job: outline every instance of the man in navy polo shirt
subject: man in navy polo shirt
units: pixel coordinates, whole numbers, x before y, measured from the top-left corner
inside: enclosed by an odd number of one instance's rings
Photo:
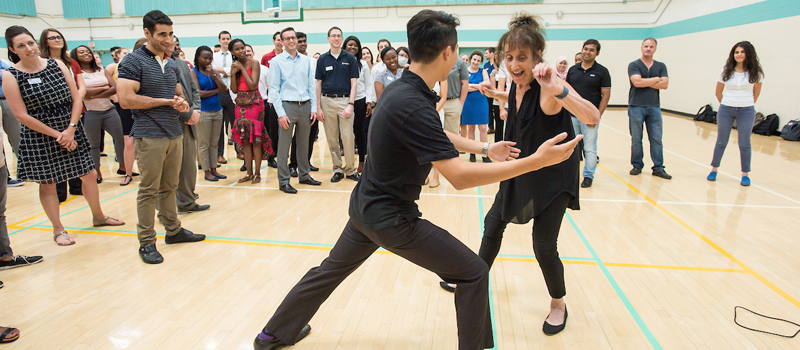
[[[317,119],[324,122],[324,129],[333,162],[334,174],[331,181],[336,183],[346,176],[347,178],[356,181],[360,180],[355,161],[355,140],[353,126],[353,111],[359,73],[359,67],[356,58],[347,51],[342,50],[343,33],[339,27],[332,27],[328,32],[328,39],[331,49],[318,58],[316,72],[316,95],[318,103],[317,110]],[[344,167],[341,159],[339,142],[341,137],[345,158]]]
[[[163,258],[156,248],[156,233],[154,229],[155,212],[158,205],[161,221],[166,229],[166,243],[197,242],[205,239],[205,235],[197,235],[183,228],[178,218],[176,196],[183,151],[183,130],[178,112],[190,112],[190,108],[183,96],[177,63],[166,54],[174,48],[172,20],[160,11],[156,10],[147,13],[142,19],[147,44],[131,53],[119,64],[118,95],[122,108],[132,110],[134,122],[131,133],[141,174],[141,178],[137,200],[137,233],[140,244],[139,255],[146,264],[158,264],[163,262]]]
[[[608,70],[603,66],[595,61],[600,52],[601,45],[596,39],[590,39],[584,42],[581,54],[582,62],[571,67],[568,72],[566,80],[580,96],[592,103],[600,112],[601,118],[609,102],[611,87],[611,78]],[[597,161],[597,146],[598,124],[585,124],[572,115],[572,123],[576,135],[580,134],[584,135],[583,144],[585,163],[583,173],[584,179],[580,186],[583,188],[591,187],[596,169]]]

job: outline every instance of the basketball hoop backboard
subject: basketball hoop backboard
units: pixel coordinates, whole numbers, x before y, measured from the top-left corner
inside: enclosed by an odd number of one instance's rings
[[[303,14],[301,0],[243,0],[242,24],[257,23],[270,23],[300,21],[303,21]]]

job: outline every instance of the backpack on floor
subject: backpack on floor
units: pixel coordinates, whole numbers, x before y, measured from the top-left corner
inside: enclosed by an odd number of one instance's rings
[[[710,104],[707,104],[699,109],[697,113],[693,119],[696,121],[702,121],[712,123],[716,123],[716,116],[717,112],[715,112]]]
[[[759,123],[754,125],[753,133],[767,136],[778,135],[779,117],[775,114],[771,114],[766,116],[764,120]]]
[[[781,138],[791,141],[800,141],[800,119],[796,119],[789,122],[782,128],[781,133]]]

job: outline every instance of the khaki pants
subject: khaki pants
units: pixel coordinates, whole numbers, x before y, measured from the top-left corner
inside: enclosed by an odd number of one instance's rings
[[[178,186],[183,150],[183,136],[172,138],[161,137],[157,138],[135,138],[134,146],[141,175],[137,201],[137,212],[138,216],[137,233],[141,245],[156,243],[156,233],[154,229],[155,212],[158,205],[160,218],[166,229],[168,235],[175,235],[181,230],[181,223],[178,218],[176,198],[176,190]]]
[[[449,131],[456,134],[460,134],[460,124],[461,114],[463,106],[460,102],[460,99],[457,98],[453,99],[447,100],[443,108],[445,116],[444,117],[444,130]]]
[[[355,174],[357,170],[355,163],[355,137],[353,127],[355,118],[354,114],[347,118],[342,117],[343,110],[348,106],[349,97],[332,98],[323,96],[321,99],[321,106],[325,117],[324,124],[324,129],[326,136],[333,163],[333,169],[334,173],[344,173],[349,176]],[[344,168],[341,160],[339,143],[340,137],[344,148],[345,158],[345,163]]]

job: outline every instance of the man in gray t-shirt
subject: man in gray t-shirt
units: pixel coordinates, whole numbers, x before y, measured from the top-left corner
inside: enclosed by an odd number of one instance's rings
[[[646,123],[650,147],[651,158],[654,162],[653,175],[666,179],[673,178],[664,170],[663,159],[663,147],[662,142],[663,124],[660,106],[659,91],[668,89],[669,81],[666,65],[653,59],[657,46],[657,41],[653,38],[648,38],[643,41],[641,49],[642,57],[630,63],[628,67],[628,72],[630,83],[629,101],[628,105],[629,125],[632,140],[631,151],[631,163],[633,167],[629,174],[638,176],[644,166],[642,141],[643,135],[643,127]]]
[[[458,59],[447,77],[447,92],[446,96],[447,100],[443,108],[444,112],[444,129],[456,134],[460,134],[460,121],[462,108],[468,92],[469,73],[465,61]]]

